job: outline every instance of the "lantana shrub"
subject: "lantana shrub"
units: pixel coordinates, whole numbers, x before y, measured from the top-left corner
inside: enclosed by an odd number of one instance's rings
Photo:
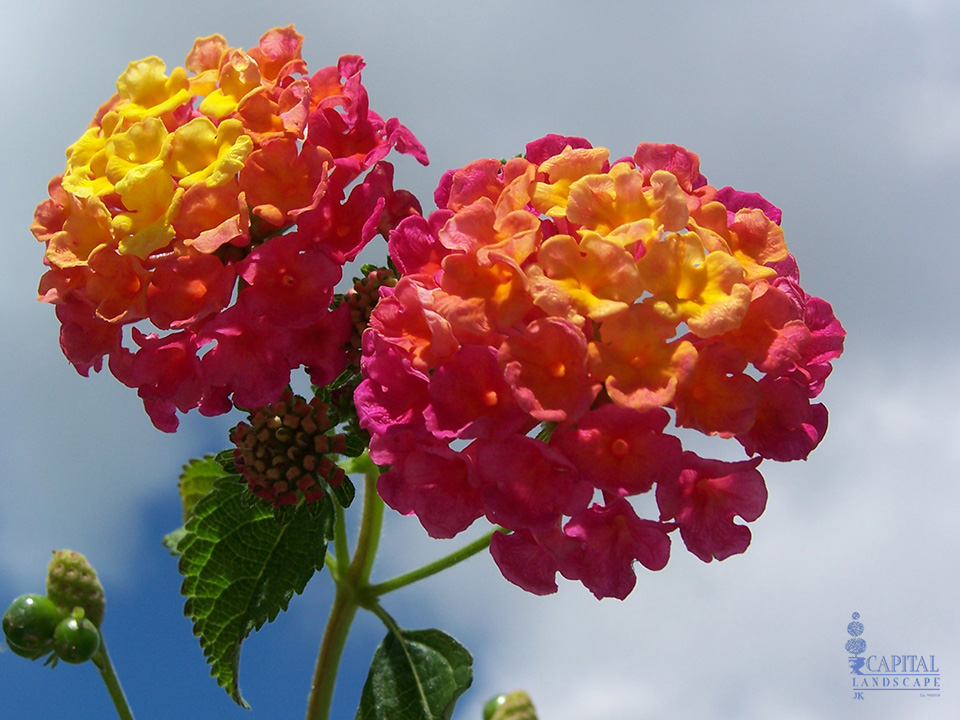
[[[170,70],[154,56],[130,64],[84,134],[68,148],[66,170],[52,180],[31,229],[46,248],[39,297],[56,307],[62,351],[81,375],[104,368],[137,392],[157,429],[174,432],[180,411],[216,415],[238,407],[248,414],[231,432],[228,450],[186,464],[179,485],[185,524],[163,541],[179,559],[187,610],[216,679],[242,705],[237,672],[241,640],[277,615],[317,571],[326,568],[336,585],[306,717],[328,718],[340,654],[355,612],[362,607],[380,616],[388,633],[373,659],[358,718],[447,718],[472,678],[470,653],[439,630],[403,630],[379,603],[382,596],[488,549],[505,579],[538,596],[558,591],[558,572],[601,598],[626,598],[637,584],[636,563],[651,571],[665,568],[675,538],[704,563],[745,552],[768,497],[761,462],[804,460],[825,436],[828,411],[818,399],[845,334],[827,302],[804,291],[781,228],[781,211],[762,196],[708,183],[696,154],[676,145],[643,142],[620,160],[581,137],[546,134],[510,160],[482,159],[442,174],[428,215],[412,193],[394,188],[390,152],[407,154],[426,165],[426,151],[404,124],[374,113],[361,80],[362,58],[350,54],[311,75],[301,54],[303,39],[292,26],[270,30],[248,51],[232,47],[219,35],[198,39],[181,67]],[[484,517],[494,528],[461,549],[389,581],[370,582],[384,506],[415,517],[433,538],[453,538]],[[742,460],[704,458],[683,444],[695,432],[741,446]],[[347,265],[380,237],[383,265],[361,267],[352,290],[334,293]],[[11,622],[19,654],[37,658],[53,647],[44,637],[23,648],[25,608],[44,605],[31,596]],[[102,643],[93,656],[122,718],[132,717]],[[365,478],[360,529],[351,555],[344,517],[356,494],[350,474]],[[488,718],[525,717],[535,717],[528,697],[489,704]],[[291,372],[303,367],[312,382],[313,398],[300,397],[290,388]]]

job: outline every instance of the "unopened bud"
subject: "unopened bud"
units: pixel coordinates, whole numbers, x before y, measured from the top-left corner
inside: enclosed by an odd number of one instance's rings
[[[484,720],[537,720],[536,712],[531,699],[527,693],[522,690],[518,690],[505,695],[500,695],[490,699],[484,707],[483,716]]]
[[[103,588],[94,569],[83,555],[71,550],[58,550],[53,552],[53,557],[48,567],[47,584],[47,597],[65,614],[72,614],[75,608],[82,608],[85,617],[98,627],[102,624],[105,608],[105,597]]]

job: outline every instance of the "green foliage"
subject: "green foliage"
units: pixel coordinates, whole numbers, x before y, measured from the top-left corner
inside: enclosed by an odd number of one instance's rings
[[[162,537],[162,544],[169,550],[171,554],[175,555],[179,554],[178,548],[180,541],[187,535],[185,527],[182,526]]]
[[[537,440],[547,443],[549,443],[553,433],[557,426],[557,422],[544,422],[536,436]]]
[[[205,495],[211,491],[216,480],[234,473],[235,469],[232,465],[232,449],[216,455],[207,455],[202,458],[192,460],[184,466],[179,478],[178,488],[182,506],[184,524],[192,517],[195,504]],[[164,546],[174,555],[178,554],[178,544],[186,534],[185,527],[181,527],[164,536],[162,540]],[[228,461],[231,467],[224,467]]]
[[[187,522],[193,514],[193,507],[199,499],[211,491],[216,480],[229,474],[213,455],[207,455],[202,458],[192,460],[184,466],[179,478],[178,487],[183,509],[183,522]]]
[[[341,507],[345,509],[351,505],[356,495],[356,489],[349,477],[344,476],[337,487],[327,485],[327,489]]]
[[[214,456],[214,460],[220,465],[227,474],[236,474],[238,471],[234,462],[234,449],[230,448],[219,452]]]
[[[388,633],[375,652],[355,720],[450,720],[457,699],[471,684],[473,679],[471,654],[453,638],[436,629],[410,631],[397,628]]]
[[[315,571],[323,565],[327,542],[333,536],[333,509],[328,497],[311,506],[301,505],[277,516],[271,507],[253,500],[240,476],[229,475],[215,481],[212,490],[197,502],[179,545],[181,573],[184,577],[181,590],[186,597],[185,614],[191,618],[205,656],[211,665],[211,673],[237,704],[248,707],[240,692],[238,674],[241,645],[250,632],[275,619],[281,610],[285,610],[294,593],[300,594]]]

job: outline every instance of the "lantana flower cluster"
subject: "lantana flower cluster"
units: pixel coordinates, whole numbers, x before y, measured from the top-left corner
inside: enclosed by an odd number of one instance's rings
[[[177,429],[177,414],[197,407],[207,416],[226,412],[234,405],[255,409],[277,400],[290,380],[291,370],[305,365],[317,386],[329,383],[344,368],[351,327],[348,307],[329,310],[342,270],[378,232],[384,233],[420,206],[408,192],[393,190],[393,167],[382,160],[393,149],[427,163],[425,149],[397,119],[384,120],[370,109],[359,56],[341,56],[337,65],[308,74],[301,52],[303,38],[291,27],[269,30],[251,50],[232,49],[220,35],[198,39],[182,66],[169,72],[157,56],[133,62],[117,80],[117,93],[100,108],[87,131],[67,151],[66,172],[50,181],[50,199],[38,205],[32,231],[46,246],[45,263],[49,268],[40,282],[40,298],[57,306],[63,353],[82,375],[101,370],[105,357],[114,376],[137,391],[156,427],[169,432]],[[124,327],[131,330],[125,346]]]
[[[667,564],[674,530],[691,553],[706,562],[744,552],[750,541],[749,523],[763,512],[768,494],[758,466],[763,458],[781,461],[805,459],[827,429],[827,411],[817,398],[845,336],[828,303],[804,292],[780,227],[781,212],[759,195],[708,185],[695,154],[674,145],[640,144],[634,154],[611,163],[608,151],[582,139],[550,135],[527,146],[525,155],[508,161],[480,160],[444,175],[434,195],[438,209],[427,217],[409,216],[389,235],[390,255],[402,276],[394,288],[384,287],[363,339],[363,380],[355,395],[361,425],[371,433],[370,453],[375,462],[391,466],[377,486],[384,502],[404,514],[415,514],[432,537],[454,537],[482,516],[512,532],[495,534],[490,552],[506,578],[535,594],[555,592],[557,573],[582,583],[598,597],[625,597],[635,585],[634,561],[654,571]],[[669,424],[740,442],[748,458],[734,462],[705,458],[683,449],[680,438],[668,431]],[[653,492],[660,516],[643,519],[629,499]]]

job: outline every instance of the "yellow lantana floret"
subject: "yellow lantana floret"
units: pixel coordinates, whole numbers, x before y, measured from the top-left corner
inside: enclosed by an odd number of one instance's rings
[[[65,191],[79,197],[100,197],[114,192],[114,186],[105,175],[108,156],[106,148],[107,134],[99,127],[91,127],[74,143],[67,150],[67,163],[62,184]]]
[[[200,112],[220,119],[236,111],[241,100],[251,93],[262,90],[261,77],[258,65],[252,57],[237,49],[230,49],[227,53],[222,62],[219,72],[218,88],[205,97],[199,108]]]
[[[231,179],[243,168],[244,162],[253,148],[252,140],[244,134],[242,122],[232,119],[224,120],[217,128],[207,117],[193,119],[166,137],[163,152],[165,166],[169,174],[179,179],[179,185],[185,189],[202,181],[211,186],[219,186]]]
[[[143,258],[169,244],[175,234],[171,224],[179,207],[179,198],[185,192],[177,187],[165,169],[160,159],[133,168],[117,185],[123,204],[130,211],[117,214],[113,219],[113,226],[116,237],[120,239],[118,247],[121,254],[131,254]]]
[[[162,121],[154,117],[149,117],[132,125],[128,130],[116,133],[107,140],[106,147],[107,160],[105,169],[107,177],[113,184],[119,183],[133,168],[154,161],[159,156],[165,139],[168,133]]]
[[[166,66],[160,58],[152,56],[129,64],[127,70],[118,78],[117,86],[120,97],[128,102],[119,105],[117,111],[125,118],[132,121],[140,120],[146,117],[156,117],[173,110],[190,101],[190,83],[185,69],[181,67],[175,68],[168,78],[165,73]]]
[[[620,246],[591,231],[581,231],[582,238],[579,242],[570,235],[557,235],[543,242],[539,250],[536,263],[527,270],[532,295],[536,304],[550,314],[566,318],[578,326],[583,326],[586,317],[599,320],[623,311],[641,295],[643,287],[633,258]]]
[[[566,213],[568,199],[572,184],[584,176],[598,174],[609,157],[609,151],[605,148],[597,148],[575,149],[568,146],[560,154],[548,159],[541,164],[539,169],[547,175],[548,182],[537,182],[534,187],[532,203],[537,210],[550,217],[561,217]]]
[[[750,304],[751,290],[744,282],[744,270],[733,255],[720,251],[706,253],[697,232],[687,231],[681,233],[669,232],[660,240],[649,245],[645,254],[637,264],[644,286],[653,295],[643,300],[663,318],[675,323],[684,322],[694,334],[700,337],[710,337],[738,328]]]

